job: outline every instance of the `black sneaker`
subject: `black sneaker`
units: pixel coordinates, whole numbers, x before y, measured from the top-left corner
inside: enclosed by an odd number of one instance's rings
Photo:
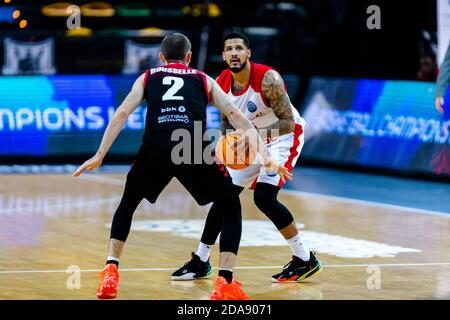
[[[211,274],[212,268],[209,262],[209,259],[205,262],[202,261],[199,256],[192,252],[192,258],[189,262],[185,263],[183,267],[174,272],[171,277],[172,280],[193,280],[205,277]]]
[[[306,262],[295,256],[293,256],[293,259],[284,267],[282,272],[278,274],[272,276],[272,282],[298,282],[307,278],[321,271],[321,264],[319,260],[315,256],[315,252],[310,252],[310,260]]]

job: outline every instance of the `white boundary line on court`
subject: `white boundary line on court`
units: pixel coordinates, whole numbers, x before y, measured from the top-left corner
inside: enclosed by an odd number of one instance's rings
[[[322,265],[323,268],[343,268],[366,267],[374,266],[379,267],[409,267],[432,266],[450,266],[450,262],[439,262],[435,263],[406,263],[378,264],[374,263],[370,264],[340,264]],[[38,273],[70,273],[74,271],[85,272],[100,272],[103,270],[97,269],[85,269],[87,270],[69,269],[62,270],[14,270],[0,271],[0,275],[3,274],[15,274]],[[173,271],[178,269],[176,268],[129,268],[127,269],[120,269],[121,272],[136,271]],[[243,267],[236,267],[233,269],[275,269],[282,268],[282,266],[247,266]],[[218,269],[216,266],[212,269]]]
[[[402,206],[370,201],[354,199],[350,198],[328,195],[308,192],[296,190],[288,189],[281,189],[280,193],[284,194],[288,194],[313,197],[322,199],[326,199],[349,203],[364,205],[374,207],[379,207],[383,208],[399,210],[408,211],[420,214],[435,215],[446,218],[450,219],[450,213],[441,212],[415,208],[411,207]],[[125,180],[91,174],[81,175],[80,178],[91,181],[102,183],[106,183],[115,185],[120,186],[124,186]]]
[[[101,199],[96,199],[85,201],[71,201],[60,203],[55,204],[51,204],[47,206],[41,207],[32,206],[24,207],[20,207],[0,209],[0,214],[10,214],[19,211],[19,212],[36,211],[40,211],[52,209],[64,209],[68,207],[84,207],[90,205],[97,205],[107,203],[118,203],[122,196],[116,196],[118,197],[113,197]]]

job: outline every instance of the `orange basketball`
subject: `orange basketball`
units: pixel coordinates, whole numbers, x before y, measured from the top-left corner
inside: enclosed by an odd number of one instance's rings
[[[218,140],[216,147],[216,155],[220,162],[229,168],[237,170],[241,170],[251,165],[254,161],[256,159],[257,153],[256,147],[250,145],[249,140],[237,133],[233,132],[228,134],[221,136]],[[245,139],[245,152],[241,152],[241,154],[237,151],[237,146],[240,139]]]

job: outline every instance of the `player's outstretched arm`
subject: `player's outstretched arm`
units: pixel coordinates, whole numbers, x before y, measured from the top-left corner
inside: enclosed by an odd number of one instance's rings
[[[283,79],[275,70],[270,70],[265,73],[262,81],[261,88],[264,96],[269,102],[272,109],[275,115],[279,120],[272,124],[266,127],[257,129],[265,129],[269,132],[272,130],[278,130],[278,135],[284,135],[293,132],[295,129],[295,123],[292,111],[292,105],[286,91]]]
[[[220,113],[220,119],[221,117],[220,126],[221,133],[225,135],[227,132],[227,130],[233,130],[235,129],[231,124],[227,117],[222,113]]]
[[[243,130],[249,136],[251,143],[256,142],[258,151],[262,157],[265,166],[274,168],[280,175],[283,182],[287,179],[292,179],[292,175],[286,168],[279,166],[279,164],[271,158],[269,153],[259,134],[242,112],[236,107],[232,101],[214,80],[207,75],[208,88],[210,95],[212,104],[216,106],[229,121],[234,128]]]
[[[135,82],[131,90],[127,96],[116,110],[104,133],[101,143],[95,155],[82,164],[73,174],[73,176],[77,177],[86,169],[90,171],[100,166],[103,160],[113,143],[124,126],[128,118],[137,108],[142,101],[144,94],[144,80],[145,74],[142,74]]]

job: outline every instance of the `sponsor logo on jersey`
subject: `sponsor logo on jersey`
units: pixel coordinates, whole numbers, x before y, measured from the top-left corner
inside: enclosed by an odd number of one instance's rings
[[[175,111],[176,113],[177,109],[176,107],[166,107],[168,108],[163,108],[161,109],[161,113],[162,113],[170,112]]]
[[[180,106],[178,109],[179,112],[185,112],[186,110],[184,106]]]
[[[170,122],[176,122],[189,123],[189,119],[187,115],[178,115],[170,114],[172,115],[167,115],[159,116],[158,119],[158,124]]]
[[[255,103],[251,101],[248,101],[247,106],[248,111],[251,112],[255,112],[257,109],[257,107]]]

